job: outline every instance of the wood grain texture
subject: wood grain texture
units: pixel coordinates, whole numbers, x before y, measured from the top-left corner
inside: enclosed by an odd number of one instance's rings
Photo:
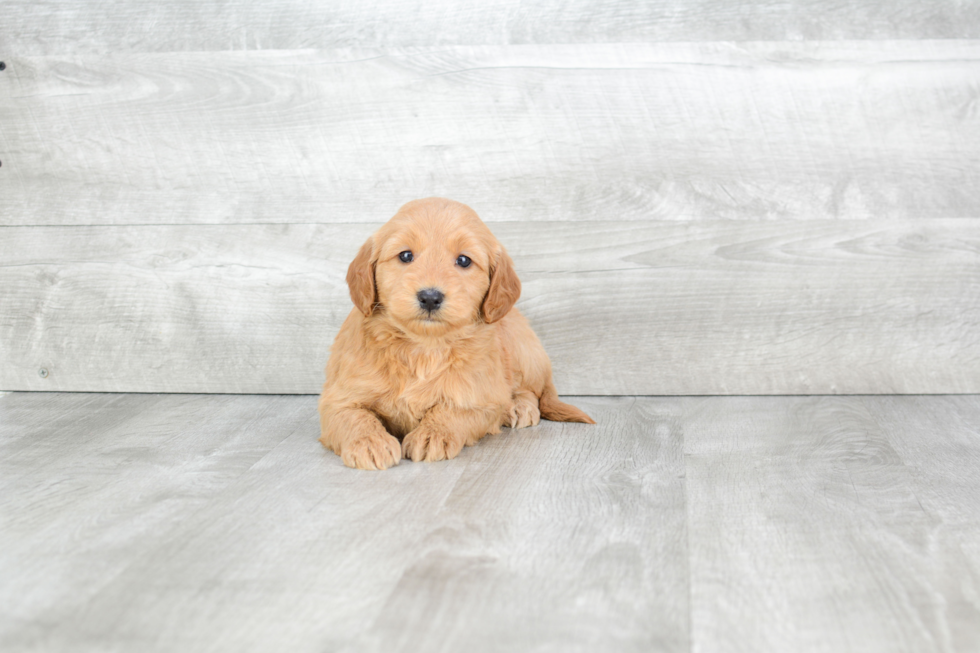
[[[980,393],[980,221],[932,220],[907,222],[879,221],[632,223],[497,224],[493,229],[514,257],[524,288],[520,305],[551,355],[559,392],[583,394]],[[0,229],[0,390],[45,390],[318,393],[332,337],[351,308],[344,277],[348,263],[375,225],[128,226],[124,227],[9,227]]]
[[[859,398],[741,398],[702,399],[684,422],[691,567],[692,651],[975,651],[980,644],[980,605],[976,600],[980,574],[956,540],[942,528],[942,518],[919,500],[912,475]],[[927,421],[930,435],[938,435],[951,420],[929,420],[910,400],[908,407]],[[976,439],[976,433],[960,430],[954,437]],[[953,499],[976,502],[977,494]],[[928,406],[945,400],[919,399]],[[976,407],[977,396],[963,402]]]
[[[861,0],[852,2],[756,0],[740,4],[715,0],[630,2],[623,0],[602,3],[585,0],[528,3],[515,0],[488,0],[484,2],[456,2],[452,0],[376,0],[368,3],[287,1],[254,3],[181,0],[164,3],[138,1],[56,0],[40,3],[23,0],[5,0],[5,29],[0,35],[0,51],[23,54],[194,51],[309,48],[621,42],[875,39],[980,38],[980,10],[973,2],[896,0],[888,3]]]
[[[913,490],[920,503],[935,517],[935,531],[958,541],[971,565],[974,578],[980,576],[980,502],[976,499],[980,494],[980,403],[974,396],[929,399],[911,398],[906,402],[894,397],[865,397],[862,402],[888,438],[889,443],[910,471]],[[974,644],[980,648],[980,633],[976,633]]]
[[[99,395],[34,393],[0,396],[0,642],[4,651],[23,650],[57,623],[80,611],[135,560],[131,554],[170,534],[301,425],[314,424],[309,398],[219,396]]]
[[[427,195],[448,196],[471,204],[488,221],[943,218],[980,216],[980,172],[978,100],[980,41],[933,41],[547,45],[302,51],[152,53],[27,57],[12,51],[0,81],[0,224],[137,224],[283,222],[369,222],[387,219],[402,202]]]
[[[688,651],[685,514],[680,432],[651,410],[632,408],[633,399],[594,400],[585,404],[606,423],[600,428],[549,423],[517,433],[506,430],[444,464],[402,464],[382,474],[350,471],[316,442],[315,398],[247,397],[264,414],[288,406],[291,412],[266,436],[281,443],[229,483],[216,487],[208,505],[188,512],[172,528],[116,533],[113,549],[94,546],[108,528],[99,515],[115,512],[124,495],[128,504],[146,504],[152,497],[125,491],[142,487],[135,469],[122,479],[99,468],[106,449],[115,450],[114,439],[139,437],[139,430],[122,424],[111,435],[91,432],[92,425],[33,434],[34,446],[54,450],[83,436],[80,455],[63,454],[57,474],[18,458],[11,461],[5,481],[23,492],[58,482],[86,486],[111,480],[119,498],[94,505],[64,495],[62,503],[76,514],[72,525],[51,524],[47,548],[67,549],[56,562],[46,564],[42,553],[17,568],[16,585],[0,582],[4,602],[16,601],[16,589],[32,580],[42,601],[20,607],[16,618],[0,617],[3,649],[142,650],[218,650],[501,651],[556,647],[569,651],[622,650]],[[208,398],[156,397],[157,407],[171,403],[174,410],[148,418],[170,431],[170,439],[131,457],[165,460],[172,450],[205,450],[194,415],[183,415],[180,403]],[[102,572],[102,580],[78,596],[63,574],[44,575],[52,563],[78,574]],[[7,395],[0,406],[26,412],[22,395]],[[82,413],[79,400],[70,400],[62,419]],[[49,526],[44,513],[22,517],[31,524]],[[76,537],[92,546],[72,553],[69,542]],[[175,477],[188,476],[180,466],[160,464]],[[232,420],[225,427],[211,428],[229,438],[236,430]],[[34,532],[17,545],[27,550],[40,533]],[[310,419],[298,419],[301,405]]]
[[[550,423],[486,438],[447,463],[403,463],[381,474],[350,470],[318,444],[314,397],[0,393],[0,647],[5,651],[317,651],[738,651],[767,652],[974,651],[980,646],[980,553],[974,545],[980,488],[967,472],[980,446],[980,397],[850,397],[570,398],[597,418],[598,426]]]
[[[354,650],[375,651],[594,651],[689,651],[687,543],[681,427],[655,405],[631,398],[575,399],[603,425],[599,427],[545,422],[528,430],[507,431],[466,451],[468,464],[441,509],[428,524],[429,530],[370,629],[355,641]]]

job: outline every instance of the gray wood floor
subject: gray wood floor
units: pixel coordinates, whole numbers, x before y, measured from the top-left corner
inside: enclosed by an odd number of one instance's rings
[[[549,424],[487,438],[452,462],[402,465],[382,474],[349,470],[317,443],[315,396],[281,396],[0,393],[0,651],[835,651],[978,651],[980,643],[980,396],[576,398],[599,422],[599,426]]]

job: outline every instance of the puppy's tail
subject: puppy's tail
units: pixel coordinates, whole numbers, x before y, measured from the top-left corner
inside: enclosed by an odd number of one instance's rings
[[[563,422],[575,422],[596,424],[592,418],[576,407],[560,401],[553,381],[549,379],[539,400],[539,408],[541,416],[547,420]]]

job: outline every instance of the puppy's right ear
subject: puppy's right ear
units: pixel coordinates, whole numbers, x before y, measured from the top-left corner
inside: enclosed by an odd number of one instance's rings
[[[349,266],[346,279],[348,284],[351,298],[356,307],[366,316],[370,316],[377,301],[377,291],[375,279],[375,265],[377,260],[374,251],[374,237],[369,237]]]

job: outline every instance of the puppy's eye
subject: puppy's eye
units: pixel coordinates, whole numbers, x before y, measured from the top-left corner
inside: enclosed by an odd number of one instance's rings
[[[399,259],[404,263],[408,263],[412,262],[414,257],[411,251],[406,250],[402,252],[398,255]]]
[[[465,268],[469,267],[471,263],[471,259],[464,255],[460,255],[456,260],[456,264],[461,267]]]

